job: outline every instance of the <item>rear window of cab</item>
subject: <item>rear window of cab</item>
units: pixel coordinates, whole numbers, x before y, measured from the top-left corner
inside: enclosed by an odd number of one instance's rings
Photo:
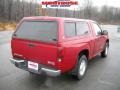
[[[56,42],[57,40],[58,35],[57,37],[57,32],[58,26],[57,21],[42,21],[44,20],[40,21],[33,21],[27,20],[29,21],[25,20],[27,21],[24,20],[17,29],[15,33],[14,34],[17,38],[29,40],[33,40],[47,42]]]

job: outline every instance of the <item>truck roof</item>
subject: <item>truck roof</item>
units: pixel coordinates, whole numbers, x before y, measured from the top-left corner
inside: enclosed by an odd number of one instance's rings
[[[52,19],[57,20],[71,20],[75,21],[73,20],[78,21],[83,21],[90,22],[88,21],[92,22],[96,22],[95,21],[87,19],[83,19],[73,18],[69,18],[61,17],[57,17],[45,16],[34,16],[30,17],[24,17],[23,20],[38,20],[42,19],[49,20],[54,20]]]

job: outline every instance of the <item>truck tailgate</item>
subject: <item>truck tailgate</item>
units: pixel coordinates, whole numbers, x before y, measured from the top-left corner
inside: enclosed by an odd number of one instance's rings
[[[14,38],[11,43],[12,43],[12,51],[13,57],[18,57],[26,60],[35,62],[41,64],[54,67],[55,68],[57,68],[57,46],[55,45],[50,44],[46,44],[39,42],[35,42],[27,40],[18,39]]]

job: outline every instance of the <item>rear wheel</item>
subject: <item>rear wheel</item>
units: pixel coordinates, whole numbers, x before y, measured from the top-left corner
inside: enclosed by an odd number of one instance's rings
[[[107,57],[109,48],[109,44],[108,41],[105,45],[105,47],[103,51],[101,53],[101,57]]]
[[[84,79],[83,78],[85,75],[87,68],[87,59],[86,55],[80,55],[78,62],[76,75],[75,75],[78,80]]]

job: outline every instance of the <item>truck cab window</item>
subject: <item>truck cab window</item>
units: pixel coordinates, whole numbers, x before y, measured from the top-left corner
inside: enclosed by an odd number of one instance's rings
[[[95,32],[96,36],[97,36],[101,35],[102,31],[99,26],[95,23],[93,23],[93,25]]]
[[[76,36],[76,32],[75,23],[73,22],[65,22],[65,24],[64,28],[65,28],[64,32],[66,37],[71,37]]]
[[[77,31],[77,35],[84,35],[88,34],[89,30],[88,26],[86,22],[77,22],[76,25]]]

